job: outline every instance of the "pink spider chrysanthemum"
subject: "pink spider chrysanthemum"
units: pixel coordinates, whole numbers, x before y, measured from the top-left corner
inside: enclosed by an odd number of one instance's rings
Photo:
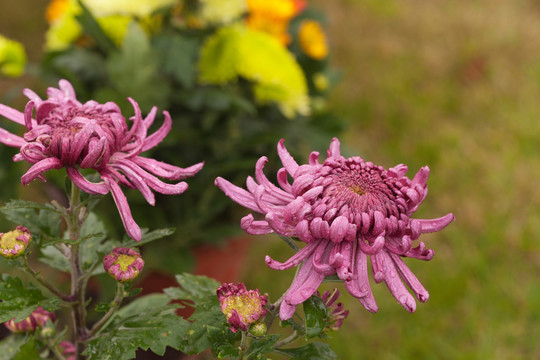
[[[163,111],[165,121],[160,128],[149,136],[148,131],[153,123],[158,109],[154,107],[144,119],[138,105],[133,99],[128,98],[134,109],[134,116],[129,119],[133,122],[130,129],[119,107],[113,101],[101,105],[95,101],[89,101],[83,104],[78,101],[72,85],[67,80],[60,80],[58,88],[47,88],[48,99],[43,100],[31,90],[25,88],[24,93],[30,100],[22,113],[0,103],[0,115],[25,126],[27,130],[23,137],[18,136],[0,128],[0,143],[21,149],[14,157],[14,161],[25,160],[34,165],[20,178],[24,186],[37,178],[44,180],[43,175],[47,170],[65,168],[69,177],[76,186],[89,194],[106,194],[111,192],[128,235],[135,240],[141,240],[141,230],[134,220],[125,196],[118,184],[138,189],[149,204],[155,205],[155,197],[152,190],[165,194],[181,194],[189,187],[186,182],[171,184],[161,181],[158,177],[173,181],[193,176],[203,167],[203,162],[184,169],[152,159],[140,156],[140,154],[158,145],[170,131],[172,122],[169,112]],[[102,181],[98,183],[89,182],[81,173],[79,169],[93,169],[99,173]]]
[[[368,311],[374,312],[378,310],[368,279],[368,255],[370,259],[374,279],[377,283],[385,281],[390,291],[400,304],[412,313],[416,310],[416,302],[403,283],[407,284],[421,302],[427,301],[429,294],[401,258],[406,256],[429,261],[433,256],[433,251],[420,242],[413,248],[413,242],[423,233],[436,232],[447,226],[455,217],[450,213],[438,219],[416,219],[410,218],[427,194],[428,166],[421,168],[412,180],[405,176],[407,168],[403,163],[387,170],[359,157],[344,158],[340,153],[340,142],[334,137],[327,153],[327,158],[321,165],[318,152],[311,152],[308,164],[298,165],[286,149],[282,139],[278,145],[278,154],[284,166],[277,173],[278,187],[268,180],[262,170],[268,158],[262,156],[256,164],[255,179],[247,177],[247,190],[236,186],[221,177],[214,182],[230,198],[244,207],[265,215],[265,220],[255,220],[251,213],[241,220],[242,229],[251,234],[265,234],[274,232],[285,237],[295,237],[307,244],[287,261],[282,264],[266,256],[266,264],[273,269],[282,270],[303,264],[292,284],[284,296],[280,309],[280,316],[283,320],[291,318],[297,305],[302,303],[314,294],[325,277],[337,274],[350,294],[358,299]],[[289,175],[293,180],[292,185],[288,179]]]

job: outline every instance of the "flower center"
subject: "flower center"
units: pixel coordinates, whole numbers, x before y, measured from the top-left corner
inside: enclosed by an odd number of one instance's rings
[[[323,193],[323,199],[326,199],[327,204],[340,210],[346,205],[349,213],[355,214],[364,213],[371,213],[378,210],[386,216],[392,215],[397,216],[400,212],[396,204],[396,197],[393,189],[395,185],[393,179],[388,178],[385,170],[370,163],[363,163],[356,159],[347,159],[341,166],[335,167],[329,176],[332,180]]]
[[[24,233],[20,230],[14,230],[9,232],[8,232],[3,235],[2,236],[0,240],[0,248],[3,250],[17,250],[21,249],[26,246],[25,242],[17,239],[20,236]]]
[[[130,265],[134,262],[136,258],[132,256],[123,254],[120,254],[117,259],[114,263],[115,265],[119,265],[122,272],[123,272],[127,271]]]
[[[256,296],[251,296],[248,294],[242,294],[244,295],[229,296],[225,301],[225,305],[223,309],[223,313],[229,318],[232,314],[232,309],[236,310],[241,317],[243,322],[250,323],[253,318],[258,316],[260,312],[261,304],[259,300]]]

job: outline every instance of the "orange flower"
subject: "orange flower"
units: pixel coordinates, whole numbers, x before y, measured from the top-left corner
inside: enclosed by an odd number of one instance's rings
[[[275,0],[271,1],[263,0],[247,0],[247,3],[249,15],[246,21],[248,27],[254,30],[265,32],[275,37],[286,46],[290,41],[290,37],[287,31],[290,20],[303,9],[303,2],[298,0]]]
[[[325,58],[328,54],[328,48],[327,39],[325,34],[319,22],[312,20],[303,20],[300,26],[299,33],[299,39],[300,45],[303,51],[309,56],[317,60],[321,60]]]
[[[51,24],[61,17],[65,13],[67,9],[69,4],[69,0],[52,0],[48,6],[46,10],[46,12],[45,16],[48,23]]]

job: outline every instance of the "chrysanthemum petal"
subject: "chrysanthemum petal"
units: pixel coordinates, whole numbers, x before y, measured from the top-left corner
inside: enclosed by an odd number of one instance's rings
[[[31,166],[30,168],[21,178],[21,184],[26,185],[41,175],[45,172],[52,169],[57,169],[61,168],[63,164],[59,159],[55,158],[46,158]]]
[[[74,167],[68,166],[67,165],[66,170],[68,175],[75,185],[79,187],[82,190],[90,194],[99,194],[103,195],[109,193],[109,186],[105,182],[97,183],[93,183],[89,181],[77,171]]]
[[[280,158],[284,166],[288,173],[293,177],[295,173],[299,166],[296,161],[295,161],[287,150],[284,145],[284,139],[281,139],[278,144],[277,151],[278,151],[278,155]]]
[[[105,178],[109,186],[115,203],[117,207],[123,223],[125,230],[129,237],[136,241],[140,241],[142,237],[142,233],[140,228],[134,220],[131,214],[130,208],[126,198],[119,185],[112,179]]]
[[[294,255],[285,262],[281,263],[272,259],[268,254],[265,258],[265,261],[268,267],[277,270],[284,270],[299,265],[303,261],[307,259],[313,252],[317,246],[322,242],[320,240],[319,242],[308,244],[305,246]]]
[[[145,139],[141,151],[142,152],[146,151],[153,148],[163,141],[163,139],[167,136],[170,131],[172,127],[172,120],[168,111],[164,111],[164,121],[161,127],[152,134]]]
[[[391,257],[400,276],[407,285],[415,294],[417,298],[420,302],[426,302],[429,298],[429,293],[420,282],[411,270],[406,266],[401,257],[393,253],[389,253],[390,257]]]
[[[219,187],[225,194],[240,205],[259,213],[264,213],[258,206],[255,202],[253,194],[250,193],[242,188],[236,186],[221,177],[217,177],[215,180],[215,185]]]
[[[450,213],[442,217],[434,219],[415,219],[420,222],[421,228],[421,232],[424,233],[436,232],[442,230],[447,226],[455,219],[453,214]]]
[[[0,115],[4,117],[21,125],[25,125],[25,121],[23,113],[15,109],[9,107],[2,104],[0,104]]]

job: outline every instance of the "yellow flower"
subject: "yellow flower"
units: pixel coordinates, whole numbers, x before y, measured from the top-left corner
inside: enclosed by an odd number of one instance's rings
[[[289,22],[298,12],[298,7],[296,1],[292,0],[274,0],[270,1],[266,0],[247,0],[248,9],[249,15],[246,21],[247,26],[254,30],[265,32],[273,36],[283,44],[287,45],[290,41],[290,37],[287,31]]]
[[[217,25],[230,23],[243,15],[247,9],[246,0],[200,0],[201,7],[200,16],[200,20],[205,24],[212,24]]]
[[[203,46],[199,63],[200,79],[201,83],[222,84],[235,81],[239,76],[253,81],[255,98],[258,102],[263,104],[275,102],[286,117],[293,117],[295,113],[304,114],[309,114],[309,99],[307,93],[306,79],[300,67],[292,55],[273,37],[265,33],[249,29],[241,25],[237,24],[232,26],[222,28],[207,40]]]
[[[174,4],[178,0],[85,0],[84,3],[95,18],[107,36],[109,36],[117,45],[121,44],[126,33],[130,21],[135,17],[139,19],[146,29],[152,29],[155,25],[155,21],[151,17],[152,12],[160,8]],[[51,51],[62,50],[68,47],[76,41],[82,34],[82,29],[76,18],[82,11],[77,0],[52,0],[47,9],[46,16],[50,26],[46,34],[46,49]]]
[[[24,73],[25,66],[27,58],[23,45],[17,41],[11,40],[0,35],[0,74],[11,77],[18,77]]]
[[[305,20],[300,24],[299,33],[299,42],[302,49],[306,54],[312,58],[319,60],[324,59],[328,54],[328,48],[327,39],[325,34],[319,22],[312,20]]]

